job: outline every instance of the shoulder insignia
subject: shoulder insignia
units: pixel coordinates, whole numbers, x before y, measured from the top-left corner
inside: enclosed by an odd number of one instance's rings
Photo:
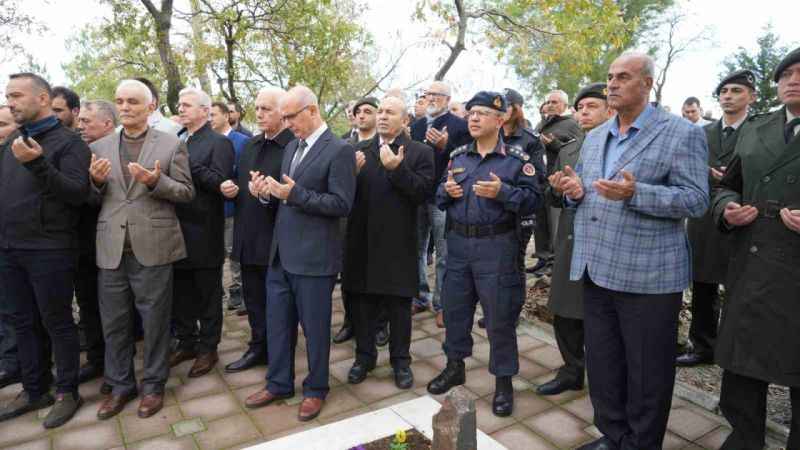
[[[460,154],[468,152],[469,146],[468,144],[457,148],[450,153],[450,157],[451,159]]]
[[[515,145],[506,145],[507,154],[515,157],[523,161],[523,162],[527,162],[531,157],[526,153],[519,147]]]
[[[528,162],[529,163],[525,163],[522,167],[522,171],[525,175],[530,176],[534,176],[536,173],[534,165],[532,163]]]

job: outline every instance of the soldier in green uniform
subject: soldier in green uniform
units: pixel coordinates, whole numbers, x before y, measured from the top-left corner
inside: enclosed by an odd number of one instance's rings
[[[730,235],[721,233],[714,223],[711,209],[701,218],[688,220],[688,233],[692,251],[693,282],[692,287],[692,320],[689,333],[692,349],[678,356],[675,363],[679,366],[691,366],[714,363],[714,348],[719,318],[719,285],[724,283],[724,279],[727,273],[730,243]],[[755,76],[750,70],[740,70],[732,73],[722,79],[713,93],[718,98],[723,114],[722,118],[704,126],[709,148],[709,177],[710,193],[716,188],[732,158],[738,135],[738,131],[747,118],[749,106],[755,101]]]
[[[800,449],[800,134],[800,47],[787,55],[776,68],[773,79],[778,83],[778,95],[783,107],[771,113],[749,119],[740,129],[734,158],[720,183],[720,189],[714,197],[713,208],[714,219],[720,228],[732,233],[732,248],[726,287],[727,291],[715,354],[717,362],[724,370],[719,408],[733,427],[721,449],[762,449],[764,444],[767,388],[770,382],[790,387],[792,414],[788,449]]]
[[[558,371],[555,378],[537,387],[536,392],[540,395],[556,395],[568,390],[579,390],[583,388],[585,368],[584,355],[583,311],[583,282],[569,280],[573,243],[573,225],[576,208],[562,208],[564,197],[549,185],[545,191],[545,200],[550,207],[562,209],[555,240],[554,262],[548,307],[554,316],[554,329],[556,339],[564,364]],[[574,116],[584,133],[588,134],[591,130],[607,121],[613,114],[607,103],[607,91],[605,83],[592,83],[579,91],[575,99],[574,105],[576,112]],[[574,168],[578,161],[584,134],[580,134],[577,138],[571,139],[561,147],[554,166],[554,173],[564,172],[566,166]],[[559,175],[550,175],[552,180]]]

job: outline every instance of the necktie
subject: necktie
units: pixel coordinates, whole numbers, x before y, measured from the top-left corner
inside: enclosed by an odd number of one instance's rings
[[[733,127],[728,126],[723,129],[723,138],[727,138],[726,139],[735,131]]]
[[[307,144],[305,140],[300,140],[299,144],[297,149],[290,167],[289,175],[291,178],[294,174],[296,168],[299,164],[307,147]]]
[[[790,140],[795,136],[794,128],[800,124],[800,117],[796,117],[786,124],[784,132],[785,142],[788,144]]]

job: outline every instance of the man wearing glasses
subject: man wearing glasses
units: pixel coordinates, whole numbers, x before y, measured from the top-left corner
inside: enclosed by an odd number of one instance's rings
[[[251,191],[270,206],[277,209],[267,277],[267,339],[269,368],[266,387],[248,397],[245,405],[250,408],[257,408],[294,395],[294,362],[298,322],[303,328],[306,344],[309,372],[303,383],[303,396],[298,415],[299,421],[309,421],[318,416],[328,392],[331,315],[331,298],[336,276],[341,271],[343,244],[339,226],[340,219],[348,215],[353,204],[356,184],[355,152],[353,147],[334,135],[321,118],[317,98],[306,86],[295,86],[280,100],[279,109],[285,124],[297,138],[286,147],[279,179],[254,173]]]
[[[419,312],[427,309],[430,302],[437,313],[437,325],[443,328],[443,317],[441,313],[440,294],[445,272],[447,252],[445,237],[445,214],[435,206],[433,199],[436,187],[441,181],[453,150],[472,141],[466,121],[449,112],[448,107],[451,97],[451,91],[449,85],[441,81],[433,81],[424,94],[427,104],[424,116],[411,125],[411,139],[427,144],[434,149],[434,187],[427,202],[420,206],[418,220],[420,297],[414,301],[413,312]],[[426,258],[431,231],[433,236],[436,255],[436,283],[434,291],[429,287],[426,274],[427,263]]]

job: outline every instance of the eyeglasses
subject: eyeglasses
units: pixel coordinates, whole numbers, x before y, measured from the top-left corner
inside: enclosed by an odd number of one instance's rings
[[[424,95],[426,97],[448,97],[448,95],[440,93],[434,92],[425,92]]]
[[[466,114],[466,117],[469,118],[475,116],[480,119],[493,116],[497,114],[493,111],[483,110],[470,109]]]
[[[289,121],[293,120],[301,113],[310,107],[312,105],[306,105],[299,110],[294,113],[285,115],[282,116],[282,120],[285,121]]]

